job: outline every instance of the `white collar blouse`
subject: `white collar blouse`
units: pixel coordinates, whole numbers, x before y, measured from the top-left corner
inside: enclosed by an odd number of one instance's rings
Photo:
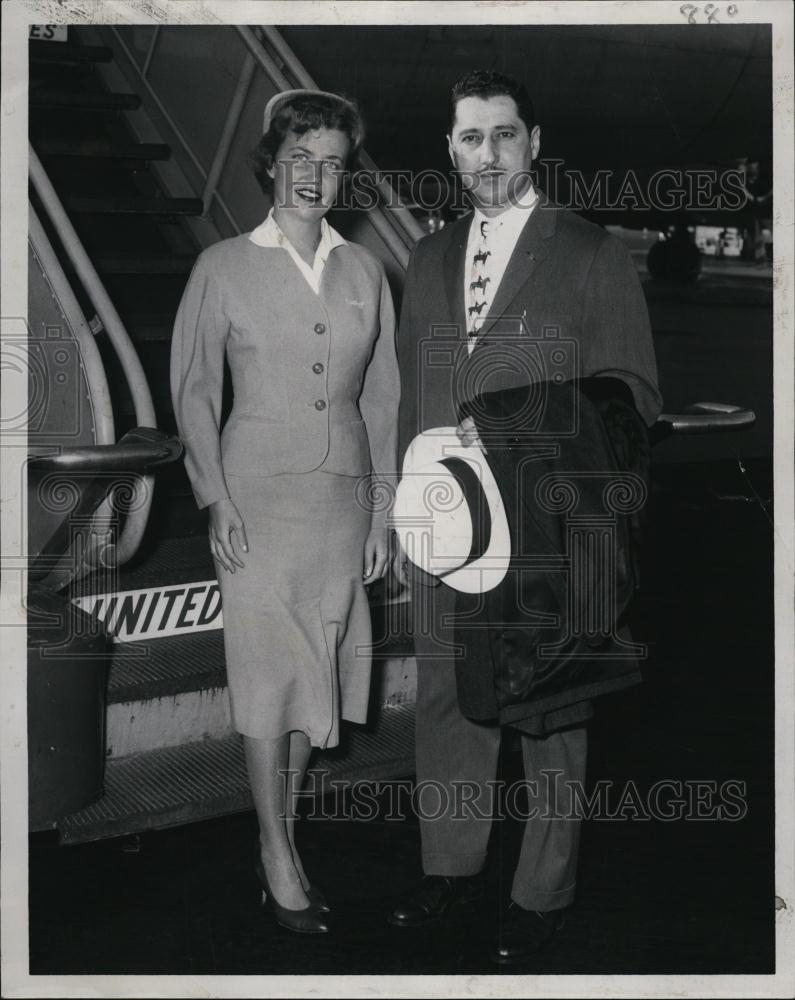
[[[305,262],[273,217],[273,208],[264,221],[248,235],[249,240],[258,246],[270,248],[280,248],[286,250],[314,292],[319,295],[322,274],[328,258],[335,247],[346,245],[347,241],[334,229],[328,223],[325,218],[321,220],[321,233],[312,268]]]

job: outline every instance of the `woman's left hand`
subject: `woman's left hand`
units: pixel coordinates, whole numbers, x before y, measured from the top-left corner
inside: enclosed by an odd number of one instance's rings
[[[387,568],[389,557],[389,538],[387,528],[371,528],[365,543],[364,552],[363,584],[367,585],[383,577]]]

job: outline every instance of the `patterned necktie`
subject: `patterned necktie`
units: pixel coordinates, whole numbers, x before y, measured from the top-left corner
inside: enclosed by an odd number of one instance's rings
[[[489,267],[491,252],[488,246],[488,236],[489,224],[488,220],[482,220],[479,226],[480,231],[471,264],[469,288],[467,320],[468,324],[468,352],[471,354],[487,313],[490,291]]]

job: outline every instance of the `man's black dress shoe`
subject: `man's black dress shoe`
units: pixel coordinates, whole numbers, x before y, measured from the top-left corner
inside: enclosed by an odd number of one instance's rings
[[[561,909],[549,911],[532,911],[523,909],[515,903],[511,902],[505,915],[490,957],[494,962],[505,965],[520,963],[530,958],[550,942],[565,924],[566,911]]]
[[[416,927],[425,925],[444,916],[453,908],[473,902],[482,897],[483,893],[481,876],[452,877],[433,875],[426,875],[420,883],[393,909],[388,918],[388,922],[398,927]]]

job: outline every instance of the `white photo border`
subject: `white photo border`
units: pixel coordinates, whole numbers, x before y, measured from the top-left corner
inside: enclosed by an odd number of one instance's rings
[[[18,528],[25,499],[19,488],[24,450],[15,442],[2,442],[0,465],[2,492],[2,710],[0,714],[0,776],[2,823],[1,887],[3,996],[13,997],[160,996],[191,997],[306,996],[426,996],[475,995],[594,996],[787,997],[795,994],[795,836],[793,821],[795,734],[793,665],[795,645],[793,407],[794,336],[793,271],[795,232],[793,153],[793,14],[789,0],[738,0],[733,5],[732,24],[769,23],[773,32],[774,191],[774,395],[776,691],[776,899],[776,974],[767,976],[435,976],[329,976],[307,982],[301,976],[30,976],[28,970],[26,706],[24,613],[21,606],[23,542]],[[27,185],[27,40],[29,24],[201,24],[495,24],[682,24],[684,6],[695,7],[697,17],[704,16],[706,4],[604,0],[589,2],[403,2],[248,0],[6,0],[2,5],[2,169],[0,176],[2,235],[2,335],[12,337],[27,308],[27,199],[21,196]],[[24,412],[27,402],[23,380],[4,381],[3,414]]]

